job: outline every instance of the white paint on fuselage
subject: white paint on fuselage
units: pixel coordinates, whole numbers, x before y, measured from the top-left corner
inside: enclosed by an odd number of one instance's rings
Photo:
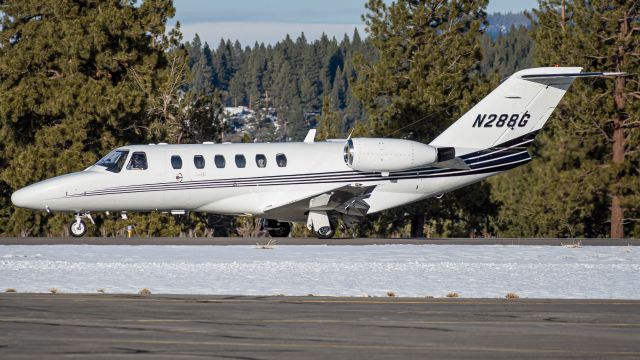
[[[494,174],[482,174],[452,177],[393,180],[382,176],[374,176],[366,181],[342,177],[363,174],[348,167],[343,160],[343,141],[334,142],[291,143],[160,145],[135,145],[118,148],[129,152],[125,165],[119,173],[113,173],[98,165],[94,165],[81,172],[61,176],[32,185],[22,190],[36,190],[40,201],[29,207],[54,211],[86,212],[93,211],[160,211],[185,210],[227,214],[248,214],[265,217],[265,211],[343,186],[359,183],[377,186],[366,201],[371,205],[370,214],[444,193],[483,179]],[[134,170],[125,168],[134,152],[145,152],[149,167],[145,170]],[[289,221],[305,221],[306,215],[299,209],[288,212],[278,212],[278,220]],[[173,154],[182,157],[182,169],[173,169],[170,159]],[[214,163],[214,155],[224,155],[226,162],[225,168],[217,168]],[[205,157],[204,169],[196,169],[193,159],[197,154]],[[287,167],[277,167],[276,154],[286,154]],[[258,168],[255,157],[261,153],[267,157],[266,167]],[[246,168],[238,168],[234,160],[236,155],[245,155]],[[269,177],[278,177],[267,184],[254,182]],[[307,176],[324,176],[318,181],[303,180]]]

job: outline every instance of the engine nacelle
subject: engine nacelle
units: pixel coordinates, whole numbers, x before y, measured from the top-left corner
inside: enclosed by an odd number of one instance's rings
[[[438,156],[438,148],[418,142],[409,140],[381,138],[352,138],[347,141],[344,148],[344,161],[350,168],[360,171],[375,171],[386,172],[404,170],[415,168],[435,163],[439,161],[443,161],[442,156]],[[455,154],[447,154],[447,158],[455,157]]]

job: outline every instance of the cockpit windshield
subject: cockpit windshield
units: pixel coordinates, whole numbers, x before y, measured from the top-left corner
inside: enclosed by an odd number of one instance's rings
[[[114,150],[108,154],[96,163],[96,165],[105,167],[107,171],[110,171],[115,173],[119,173],[123,167],[129,152],[128,150]]]

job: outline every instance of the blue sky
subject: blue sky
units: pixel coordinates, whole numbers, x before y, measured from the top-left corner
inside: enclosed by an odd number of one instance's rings
[[[356,27],[364,36],[364,28],[360,16],[364,11],[364,0],[333,0],[313,1],[291,0],[173,0],[177,11],[175,20],[180,21],[185,40],[191,40],[197,32],[204,41],[216,47],[221,38],[238,39],[244,45],[253,45],[256,41],[272,44],[282,39],[288,34],[295,38],[303,31],[309,40],[318,38],[323,32],[340,39],[347,33],[351,34]],[[488,12],[514,12],[532,8],[537,5],[537,0],[490,0]]]

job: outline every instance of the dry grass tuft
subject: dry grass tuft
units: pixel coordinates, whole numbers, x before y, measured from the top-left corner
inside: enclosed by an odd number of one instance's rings
[[[459,296],[459,294],[455,292],[451,292],[447,293],[446,297],[449,298],[458,298]]]
[[[274,249],[276,244],[276,240],[274,239],[269,239],[266,243],[262,244],[258,243],[256,243],[256,249]]]
[[[49,288],[48,291],[52,294],[56,294],[58,293],[58,289],[56,288]]]
[[[520,298],[518,294],[514,292],[508,292],[505,297],[507,299],[518,299]]]
[[[562,246],[566,248],[580,248],[582,247],[582,243],[580,240],[576,241],[575,240],[571,243],[567,244],[561,243]]]
[[[387,291],[387,293],[386,293],[388,297],[394,297],[396,296],[395,292],[391,291]]]
[[[147,297],[151,295],[151,293],[150,289],[146,288],[142,288],[138,293],[138,295],[142,296]]]
[[[17,292],[16,289],[12,288],[7,288],[6,290],[5,288],[5,293],[15,293]]]

